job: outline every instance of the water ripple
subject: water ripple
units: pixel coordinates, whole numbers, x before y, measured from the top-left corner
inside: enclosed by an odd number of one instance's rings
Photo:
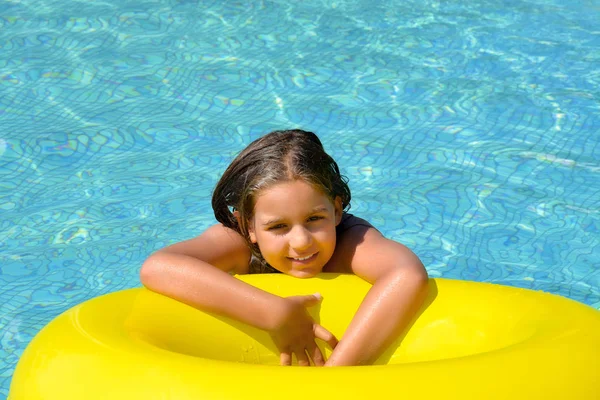
[[[309,0],[301,2],[139,1],[17,0],[0,3],[0,358],[0,397],[7,394],[9,377],[25,345],[44,324],[65,309],[92,296],[140,284],[136,273],[144,259],[154,250],[195,235],[213,222],[209,196],[222,170],[241,148],[266,131],[297,126],[317,131],[346,174],[353,189],[352,211],[372,221],[383,233],[414,248],[433,276],[490,281],[557,293],[600,308],[599,169],[600,150],[598,10],[587,3],[565,5],[555,1],[497,3],[484,0],[474,2]]]

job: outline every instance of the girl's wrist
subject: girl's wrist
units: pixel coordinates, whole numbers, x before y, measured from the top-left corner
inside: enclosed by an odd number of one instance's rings
[[[270,295],[274,297],[269,302],[269,309],[266,314],[265,319],[266,323],[263,329],[269,331],[275,331],[281,328],[285,323],[289,317],[291,311],[290,306],[291,304],[285,298],[275,295]]]

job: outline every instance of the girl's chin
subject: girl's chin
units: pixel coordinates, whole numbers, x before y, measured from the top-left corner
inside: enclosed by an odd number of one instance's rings
[[[288,272],[288,275],[298,278],[304,279],[307,278],[311,278],[315,276],[322,271],[319,269],[305,268],[307,269],[297,270],[292,270]]]

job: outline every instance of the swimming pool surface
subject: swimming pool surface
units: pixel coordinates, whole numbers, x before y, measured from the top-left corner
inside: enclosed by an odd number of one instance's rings
[[[353,192],[352,212],[369,220],[385,234],[409,246],[422,258],[431,276],[494,282],[552,292],[600,308],[600,31],[600,3],[596,1],[351,1],[144,1],[10,0],[0,3],[0,399],[7,395],[12,372],[27,343],[48,321],[75,304],[98,295],[139,285],[138,270],[151,251],[198,234],[214,222],[209,195],[225,166],[248,142],[271,130],[298,127],[317,132],[348,178]]]

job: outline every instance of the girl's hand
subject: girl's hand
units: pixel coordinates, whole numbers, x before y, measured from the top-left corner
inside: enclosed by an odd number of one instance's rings
[[[282,307],[277,307],[275,327],[269,331],[280,353],[280,365],[292,365],[292,354],[295,354],[300,366],[310,366],[310,358],[315,366],[323,366],[325,362],[324,356],[314,341],[316,337],[329,344],[333,350],[338,342],[333,334],[314,321],[305,308],[318,304],[322,300],[321,295],[317,293],[313,295],[295,296],[283,298],[281,303]]]

